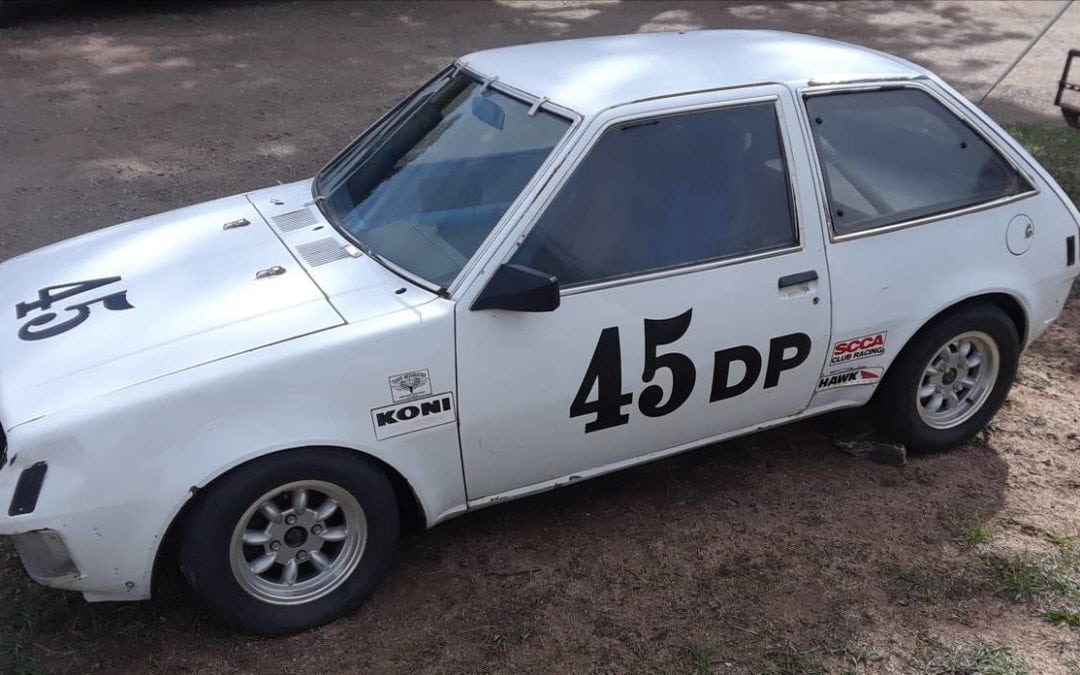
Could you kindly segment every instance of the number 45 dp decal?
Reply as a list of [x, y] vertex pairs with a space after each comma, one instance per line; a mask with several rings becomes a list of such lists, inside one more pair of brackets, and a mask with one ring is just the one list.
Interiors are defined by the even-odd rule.
[[15, 307], [17, 319], [24, 319], [32, 310], [42, 312], [22, 325], [18, 332], [18, 338], [28, 341], [42, 340], [62, 334], [81, 324], [89, 318], [92, 305], [100, 303], [108, 310], [124, 310], [133, 309], [126, 296], [127, 291], [123, 290], [80, 302], [64, 307], [64, 311], [75, 313], [66, 319], [58, 322], [58, 314], [54, 311], [49, 311], [54, 304], [122, 280], [120, 276], [49, 286], [38, 290], [38, 300], [31, 302], [20, 302]]
[[[662, 368], [670, 371], [672, 386], [666, 402], [663, 387], [658, 384], [650, 384], [642, 390], [638, 398], [638, 407], [641, 413], [649, 417], [662, 417], [675, 411], [690, 398], [696, 382], [697, 370], [690, 357], [678, 352], [658, 353], [658, 346], [674, 343], [685, 334], [691, 324], [692, 309], [669, 319], [644, 319], [645, 362], [641, 382], [649, 384]], [[633, 393], [622, 393], [622, 364], [620, 339], [618, 326], [603, 329], [582, 382], [569, 410], [570, 418], [595, 414], [595, 419], [585, 424], [586, 433], [627, 424], [631, 416], [622, 409], [632, 403]], [[752, 345], [741, 345], [714, 352], [710, 402], [725, 400], [746, 393], [757, 381], [762, 369], [762, 354]], [[798, 367], [810, 355], [811, 343], [810, 337], [802, 332], [771, 338], [763, 388], [777, 387], [781, 372]], [[737, 361], [743, 364], [743, 375], [735, 382], [730, 382], [731, 366]], [[597, 392], [595, 400], [587, 400], [594, 388]]]

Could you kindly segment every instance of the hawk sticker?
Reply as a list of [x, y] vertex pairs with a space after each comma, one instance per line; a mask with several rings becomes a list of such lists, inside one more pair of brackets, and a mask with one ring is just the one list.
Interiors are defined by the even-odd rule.
[[393, 401], [398, 402], [432, 395], [430, 376], [428, 369], [416, 370], [390, 376], [389, 383]]
[[861, 368], [822, 376], [819, 380], [816, 391], [820, 392], [841, 387], [861, 385], [877, 385], [883, 373], [883, 368], [873, 367], [871, 368]]

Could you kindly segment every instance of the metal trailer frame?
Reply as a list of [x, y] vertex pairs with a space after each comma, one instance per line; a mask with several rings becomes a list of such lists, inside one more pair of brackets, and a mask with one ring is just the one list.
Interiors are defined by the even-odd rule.
[[1080, 49], [1071, 49], [1068, 54], [1059, 83], [1057, 93], [1054, 101], [1054, 105], [1060, 107], [1063, 115], [1067, 123], [1073, 128], [1080, 129], [1080, 107], [1076, 107], [1062, 102], [1063, 94], [1066, 90], [1080, 92], [1080, 83], [1073, 83], [1069, 82], [1069, 76], [1072, 63], [1075, 58], [1080, 57]]

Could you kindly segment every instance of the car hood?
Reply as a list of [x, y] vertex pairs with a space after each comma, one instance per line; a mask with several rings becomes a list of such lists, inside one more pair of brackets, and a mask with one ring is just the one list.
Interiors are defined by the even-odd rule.
[[[298, 255], [261, 216], [248, 195], [239, 195], [133, 221], [30, 252], [0, 264], [0, 420], [7, 429], [90, 399], [175, 372], [290, 339], [341, 325], [346, 322], [311, 275], [310, 264]], [[379, 265], [369, 259], [350, 257], [353, 285], [338, 283], [337, 291], [353, 299], [351, 321], [401, 310], [407, 303], [397, 300]]]

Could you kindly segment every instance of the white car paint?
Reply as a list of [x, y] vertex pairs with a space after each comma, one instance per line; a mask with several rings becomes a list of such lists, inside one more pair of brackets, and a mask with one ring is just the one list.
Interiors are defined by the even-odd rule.
[[[459, 64], [530, 100], [545, 99], [575, 123], [445, 295], [435, 294], [352, 249], [313, 205], [309, 180], [167, 213], [77, 238], [0, 264], [0, 304], [32, 303], [45, 286], [120, 275], [122, 279], [71, 302], [126, 291], [131, 310], [94, 305], [83, 324], [47, 340], [20, 341], [17, 330], [44, 310], [0, 322], [0, 416], [8, 443], [7, 464], [0, 467], [0, 536], [52, 529], [60, 535], [77, 571], [38, 581], [100, 600], [148, 598], [154, 561], [171, 524], [194, 494], [230, 469], [274, 451], [315, 446], [343, 447], [375, 457], [405, 479], [430, 526], [474, 507], [536, 492], [723, 438], [869, 400], [874, 386], [839, 386], [815, 391], [819, 378], [849, 367], [829, 364], [835, 342], [884, 333], [884, 349], [857, 362], [868, 370], [884, 372], [912, 334], [939, 312], [967, 297], [998, 292], [1016, 300], [1027, 318], [1026, 345], [1059, 315], [1078, 268], [1064, 267], [1063, 238], [1077, 233], [1080, 216], [1048, 174], [1002, 130], [935, 76], [898, 58], [825, 40], [770, 32], [714, 31], [603, 38], [500, 49], [465, 56]], [[682, 269], [584, 289], [565, 289], [559, 310], [544, 315], [469, 309], [495, 269], [512, 255], [547, 202], [605, 127], [638, 116], [750, 101], [773, 101], [779, 113], [795, 194], [801, 244], [776, 254]], [[884, 84], [922, 87], [958, 111], [1029, 177], [1037, 192], [1017, 200], [866, 237], [835, 238], [830, 228], [801, 92], [821, 87], [872, 87]], [[695, 313], [678, 347], [697, 364], [696, 388], [685, 406], [664, 418], [646, 418], [632, 406], [630, 424], [590, 436], [566, 413], [602, 329], [619, 327], [624, 387], [640, 397], [643, 362], [642, 320], [669, 318], [691, 308]], [[709, 404], [713, 352], [745, 343], [767, 356], [770, 339], [797, 330], [811, 337], [809, 358], [768, 390], [760, 382], [741, 396]], [[379, 430], [379, 415], [404, 411], [391, 377], [425, 370], [432, 420], [410, 434]], [[42, 461], [49, 467], [33, 512], [5, 516], [21, 472]], [[1007, 223], [1021, 213], [1035, 222], [1031, 249], [1017, 257], [1006, 246]], [[818, 280], [780, 291], [776, 279], [811, 269]], [[410, 425], [420, 406], [389, 421]], [[313, 246], [334, 260], [306, 260]], [[276, 267], [284, 272], [256, 280], [257, 272]], [[653, 383], [670, 387], [662, 371]], [[243, 217], [249, 225], [225, 229]]]

